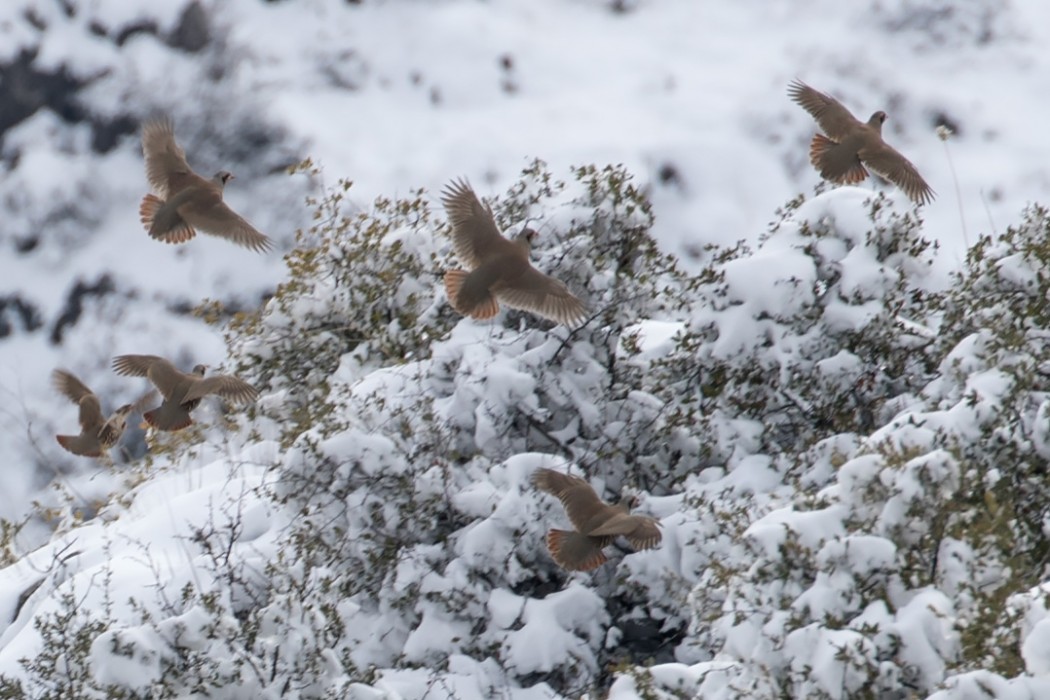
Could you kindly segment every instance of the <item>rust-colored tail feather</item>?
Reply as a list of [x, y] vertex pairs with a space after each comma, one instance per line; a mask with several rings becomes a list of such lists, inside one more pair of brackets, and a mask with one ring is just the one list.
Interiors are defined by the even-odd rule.
[[821, 157], [829, 150], [838, 144], [821, 133], [816, 133], [812, 139], [810, 149], [810, 159], [813, 166], [819, 169], [821, 166]]
[[151, 193], [145, 195], [140, 205], [140, 220], [152, 238], [171, 244], [185, 243], [195, 237], [196, 231], [184, 221], [170, 231], [162, 232], [154, 231], [153, 223], [157, 212], [165, 202]]
[[555, 529], [551, 529], [546, 536], [547, 545], [555, 562], [567, 570], [574, 571], [590, 571], [605, 563], [607, 558], [599, 546], [588, 537], [577, 532]]
[[499, 311], [499, 304], [495, 297], [490, 295], [479, 304], [471, 308], [464, 308], [459, 302], [459, 293], [469, 272], [462, 270], [449, 270], [444, 277], [447, 298], [449, 302], [457, 312], [479, 320], [486, 320], [495, 316]]
[[[825, 175], [827, 168], [826, 157], [831, 149], [840, 144], [820, 133], [816, 133], [811, 141], [810, 156], [811, 164]], [[834, 180], [840, 184], [855, 184], [863, 181], [870, 175], [859, 160], [840, 177]]]
[[144, 412], [143, 418], [150, 426], [159, 430], [176, 431], [186, 428], [193, 423], [193, 419], [187, 416], [184, 422], [180, 421], [169, 425], [160, 425], [156, 418], [157, 409]]

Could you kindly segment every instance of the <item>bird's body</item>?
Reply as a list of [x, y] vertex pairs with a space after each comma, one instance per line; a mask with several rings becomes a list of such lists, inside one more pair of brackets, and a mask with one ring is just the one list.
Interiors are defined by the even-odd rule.
[[142, 140], [148, 180], [155, 193], [145, 195], [140, 206], [140, 217], [151, 237], [169, 243], [183, 243], [193, 238], [198, 230], [221, 237], [253, 250], [264, 252], [272, 247], [271, 241], [228, 207], [223, 200], [224, 186], [234, 175], [222, 169], [211, 179], [204, 178], [190, 168], [183, 150], [175, 141], [173, 125], [169, 120], [154, 120], [146, 123], [142, 130]]
[[205, 395], [214, 394], [242, 403], [253, 401], [258, 397], [258, 391], [244, 380], [228, 375], [216, 375], [205, 378], [206, 366], [197, 364], [191, 373], [182, 372], [166, 359], [151, 355], [124, 355], [114, 358], [113, 369], [120, 375], [147, 377], [161, 393], [163, 401], [159, 407], [142, 415], [149, 425], [159, 430], [178, 431], [194, 423], [190, 414], [199, 404]]
[[858, 120], [840, 102], [796, 79], [789, 87], [788, 96], [805, 109], [817, 122], [824, 133], [817, 133], [811, 141], [810, 161], [824, 179], [841, 184], [855, 184], [867, 178], [869, 169], [902, 189], [908, 197], [918, 204], [925, 204], [933, 200], [935, 193], [920, 175], [914, 165], [883, 140], [881, 129], [888, 115], [882, 111], [874, 112], [866, 123]]
[[532, 481], [536, 487], [558, 498], [562, 503], [575, 531], [552, 529], [547, 534], [547, 544], [553, 558], [562, 567], [571, 571], [588, 571], [608, 561], [602, 549], [612, 543], [616, 536], [625, 536], [635, 549], [649, 549], [657, 546], [662, 538], [656, 519], [630, 514], [630, 503], [625, 501], [614, 505], [605, 504], [586, 480], [548, 469], [539, 469], [533, 474]]
[[128, 416], [133, 412], [140, 410], [143, 405], [152, 400], [155, 392], [149, 392], [132, 404], [126, 404], [116, 409], [108, 419], [104, 417], [98, 397], [74, 375], [66, 370], [56, 369], [52, 374], [52, 381], [57, 390], [79, 406], [79, 420], [82, 431], [77, 435], [57, 435], [56, 439], [63, 448], [76, 455], [92, 457], [100, 457], [120, 440], [126, 428]]
[[497, 315], [500, 304], [528, 311], [562, 324], [578, 323], [584, 317], [586, 309], [582, 301], [570, 292], [565, 284], [535, 269], [529, 262], [530, 241], [536, 234], [528, 228], [512, 240], [503, 237], [497, 228], [491, 209], [483, 205], [465, 181], [454, 181], [444, 189], [442, 199], [452, 226], [452, 241], [457, 257], [470, 270], [449, 270], [443, 279], [450, 304], [460, 313], [479, 319], [487, 319]]

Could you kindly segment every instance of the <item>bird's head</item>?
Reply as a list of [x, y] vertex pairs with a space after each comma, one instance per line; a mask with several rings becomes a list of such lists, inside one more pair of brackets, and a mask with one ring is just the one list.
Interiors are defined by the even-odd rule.
[[194, 366], [194, 367], [191, 373], [195, 375], [203, 377], [207, 370], [208, 366], [203, 364], [198, 364]]
[[883, 111], [875, 111], [870, 118], [867, 124], [881, 133], [882, 124], [887, 120], [887, 114]]
[[626, 492], [622, 494], [620, 501], [613, 506], [615, 508], [624, 513], [629, 513], [638, 505], [639, 501], [638, 495], [630, 492]]
[[224, 187], [227, 182], [236, 178], [233, 174], [228, 171], [224, 170], [220, 170], [213, 176], [213, 181], [221, 187]]
[[122, 424], [126, 418], [135, 408], [135, 404], [124, 404], [116, 409], [114, 412], [114, 418], [119, 418]]
[[530, 250], [533, 242], [539, 234], [533, 229], [528, 227], [524, 227], [521, 232], [517, 234], [513, 240], [518, 244], [527, 250]]

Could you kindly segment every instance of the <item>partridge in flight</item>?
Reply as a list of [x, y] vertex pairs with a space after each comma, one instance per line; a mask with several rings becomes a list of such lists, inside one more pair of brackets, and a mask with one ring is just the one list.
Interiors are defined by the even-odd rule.
[[193, 238], [198, 230], [208, 234], [218, 236], [255, 251], [264, 252], [272, 248], [272, 241], [229, 208], [223, 201], [224, 185], [235, 176], [222, 169], [209, 181], [190, 169], [183, 149], [176, 143], [172, 121], [164, 119], [146, 122], [142, 130], [142, 143], [148, 181], [156, 194], [146, 194], [140, 206], [141, 221], [152, 238], [169, 243], [183, 243]]
[[563, 283], [537, 270], [529, 262], [530, 243], [536, 232], [526, 229], [511, 241], [503, 237], [498, 230], [491, 209], [481, 203], [467, 182], [460, 179], [449, 184], [442, 193], [442, 200], [452, 227], [451, 237], [456, 256], [469, 270], [450, 270], [443, 276], [448, 300], [455, 310], [476, 319], [488, 319], [498, 314], [500, 302], [510, 307], [531, 312], [558, 323], [569, 325], [582, 321], [587, 308]]
[[52, 374], [52, 381], [57, 390], [79, 406], [79, 421], [81, 429], [80, 435], [57, 435], [56, 439], [63, 448], [76, 455], [92, 457], [99, 457], [118, 442], [125, 430], [128, 416], [133, 412], [137, 412], [154, 399], [156, 392], [150, 391], [133, 403], [120, 406], [107, 420], [103, 415], [98, 397], [80, 380], [74, 374], [62, 369], [55, 369]]
[[788, 96], [801, 106], [813, 117], [824, 132], [815, 134], [810, 146], [810, 160], [824, 179], [841, 184], [854, 184], [862, 181], [869, 175], [865, 166], [903, 190], [908, 197], [918, 204], [925, 204], [933, 200], [935, 193], [919, 174], [914, 165], [883, 140], [880, 130], [888, 115], [882, 111], [875, 112], [866, 123], [859, 122], [840, 102], [796, 79], [789, 85]]
[[190, 413], [197, 407], [204, 396], [213, 394], [241, 403], [250, 403], [258, 397], [258, 390], [242, 379], [228, 375], [217, 375], [205, 377], [206, 365], [196, 365], [191, 373], [182, 372], [166, 359], [151, 355], [123, 355], [114, 358], [113, 367], [116, 373], [125, 376], [145, 376], [158, 388], [164, 400], [159, 407], [143, 414], [145, 421], [157, 430], [174, 431], [186, 428], [193, 423]]
[[532, 481], [537, 488], [557, 497], [562, 503], [576, 531], [552, 529], [547, 533], [547, 544], [553, 558], [558, 565], [569, 571], [589, 571], [608, 561], [601, 549], [612, 543], [616, 536], [623, 534], [635, 549], [649, 549], [657, 546], [662, 538], [657, 521], [651, 517], [629, 514], [629, 501], [623, 501], [615, 505], [608, 505], [602, 501], [586, 480], [542, 467], [533, 474]]

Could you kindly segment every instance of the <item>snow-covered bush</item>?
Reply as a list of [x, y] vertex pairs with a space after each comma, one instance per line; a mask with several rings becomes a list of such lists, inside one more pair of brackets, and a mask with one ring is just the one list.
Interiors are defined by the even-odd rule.
[[[933, 253], [915, 214], [851, 188], [790, 202], [758, 246], [707, 250], [700, 272], [687, 275], [652, 243], [650, 203], [621, 167], [580, 167], [563, 183], [536, 161], [492, 208], [505, 231], [538, 219], [534, 264], [566, 281], [590, 306], [586, 324], [570, 329], [509, 309], [487, 324], [457, 317], [443, 298], [442, 272], [454, 264], [442, 214], [424, 191], [362, 211], [349, 207], [346, 181], [316, 199], [316, 222], [289, 257], [289, 277], [260, 311], [235, 315], [226, 330], [235, 366], [265, 389], [246, 419], [166, 440], [148, 464], [170, 468], [170, 479], [211, 456], [228, 472], [210, 516], [184, 522], [179, 551], [192, 552], [192, 574], [145, 567], [163, 585], [126, 603], [108, 597], [112, 576], [80, 570], [26, 592], [38, 650], [0, 688], [10, 696], [174, 697], [211, 692], [227, 697], [425, 695], [484, 697], [500, 692], [574, 697], [607, 689], [613, 698], [706, 696], [895, 698], [984, 687], [1036, 688], [1012, 677], [1047, 666], [1043, 573], [1048, 402], [1042, 390], [1050, 217], [1033, 207], [1019, 226], [972, 249], [967, 270], [939, 290], [929, 272]], [[640, 510], [660, 517], [664, 543], [652, 552], [610, 551], [612, 561], [591, 575], [568, 575], [553, 564], [543, 542], [545, 531], [566, 522], [562, 507], [529, 484], [539, 466], [584, 473], [604, 497], [636, 494]], [[148, 481], [100, 513], [116, 527], [154, 487]]]
[[[1020, 638], [1038, 639], [1038, 591], [1007, 598], [1042, 581], [1042, 552], [1046, 550], [1046, 402], [1041, 373], [1047, 365], [1045, 342], [1045, 300], [1050, 292], [1047, 212], [1034, 206], [1021, 224], [996, 239], [985, 238], [971, 251], [968, 267], [943, 294], [922, 292], [921, 258], [904, 254], [886, 268], [868, 266], [867, 284], [899, 274], [902, 284], [882, 285], [888, 303], [874, 306], [876, 313], [852, 318], [877, 321], [861, 344], [869, 371], [881, 377], [868, 423], [807, 425], [820, 440], [779, 461], [797, 488], [753, 522], [723, 516], [724, 524], [737, 526], [740, 542], [702, 576], [693, 596], [695, 644], [714, 656], [688, 670], [657, 670], [645, 681], [665, 688], [669, 678], [702, 694], [729, 687], [748, 695], [824, 697], [903, 697], [935, 691], [945, 680], [964, 698], [972, 687], [1037, 688], [1003, 681], [1023, 670], [1039, 674], [1045, 653], [1039, 642], [1020, 644]], [[726, 508], [726, 492], [705, 487], [691, 489], [690, 500], [703, 508]], [[830, 334], [838, 347], [850, 348], [849, 336]], [[906, 238], [915, 234], [914, 225], [901, 229]], [[621, 689], [638, 682], [625, 675]]]
[[[301, 237], [311, 244], [290, 257], [291, 278], [258, 316], [236, 318], [229, 335], [243, 369], [274, 391], [259, 412], [281, 422], [288, 445], [275, 495], [298, 514], [287, 555], [301, 573], [281, 584], [273, 615], [309, 608], [346, 635], [332, 643], [351, 676], [372, 667], [443, 668], [452, 654], [481, 661], [494, 656], [507, 676], [529, 685], [543, 679], [560, 688], [587, 688], [603, 673], [609, 657], [631, 661], [630, 641], [609, 647], [620, 635], [614, 615], [663, 636], [681, 630], [685, 584], [633, 576], [605, 582], [602, 594], [576, 583], [555, 594], [561, 576], [544, 553], [542, 511], [558, 512], [527, 483], [538, 464], [564, 468], [575, 463], [616, 491], [640, 485], [667, 493], [688, 470], [655, 469], [669, 444], [685, 445], [697, 455], [700, 437], [664, 427], [662, 403], [639, 386], [638, 348], [621, 342], [643, 319], [660, 318], [687, 306], [688, 279], [649, 239], [650, 206], [622, 169], [586, 167], [574, 171], [575, 183], [558, 183], [537, 161], [506, 197], [492, 201], [498, 223], [508, 229], [529, 214], [543, 219], [536, 264], [565, 280], [591, 306], [591, 318], [582, 328], [567, 329], [512, 310], [495, 325], [460, 321], [443, 300], [439, 274], [454, 262], [426, 198], [378, 203], [372, 212], [342, 215], [344, 184], [321, 198], [317, 226]], [[343, 603], [337, 609], [328, 602], [334, 592]]]

